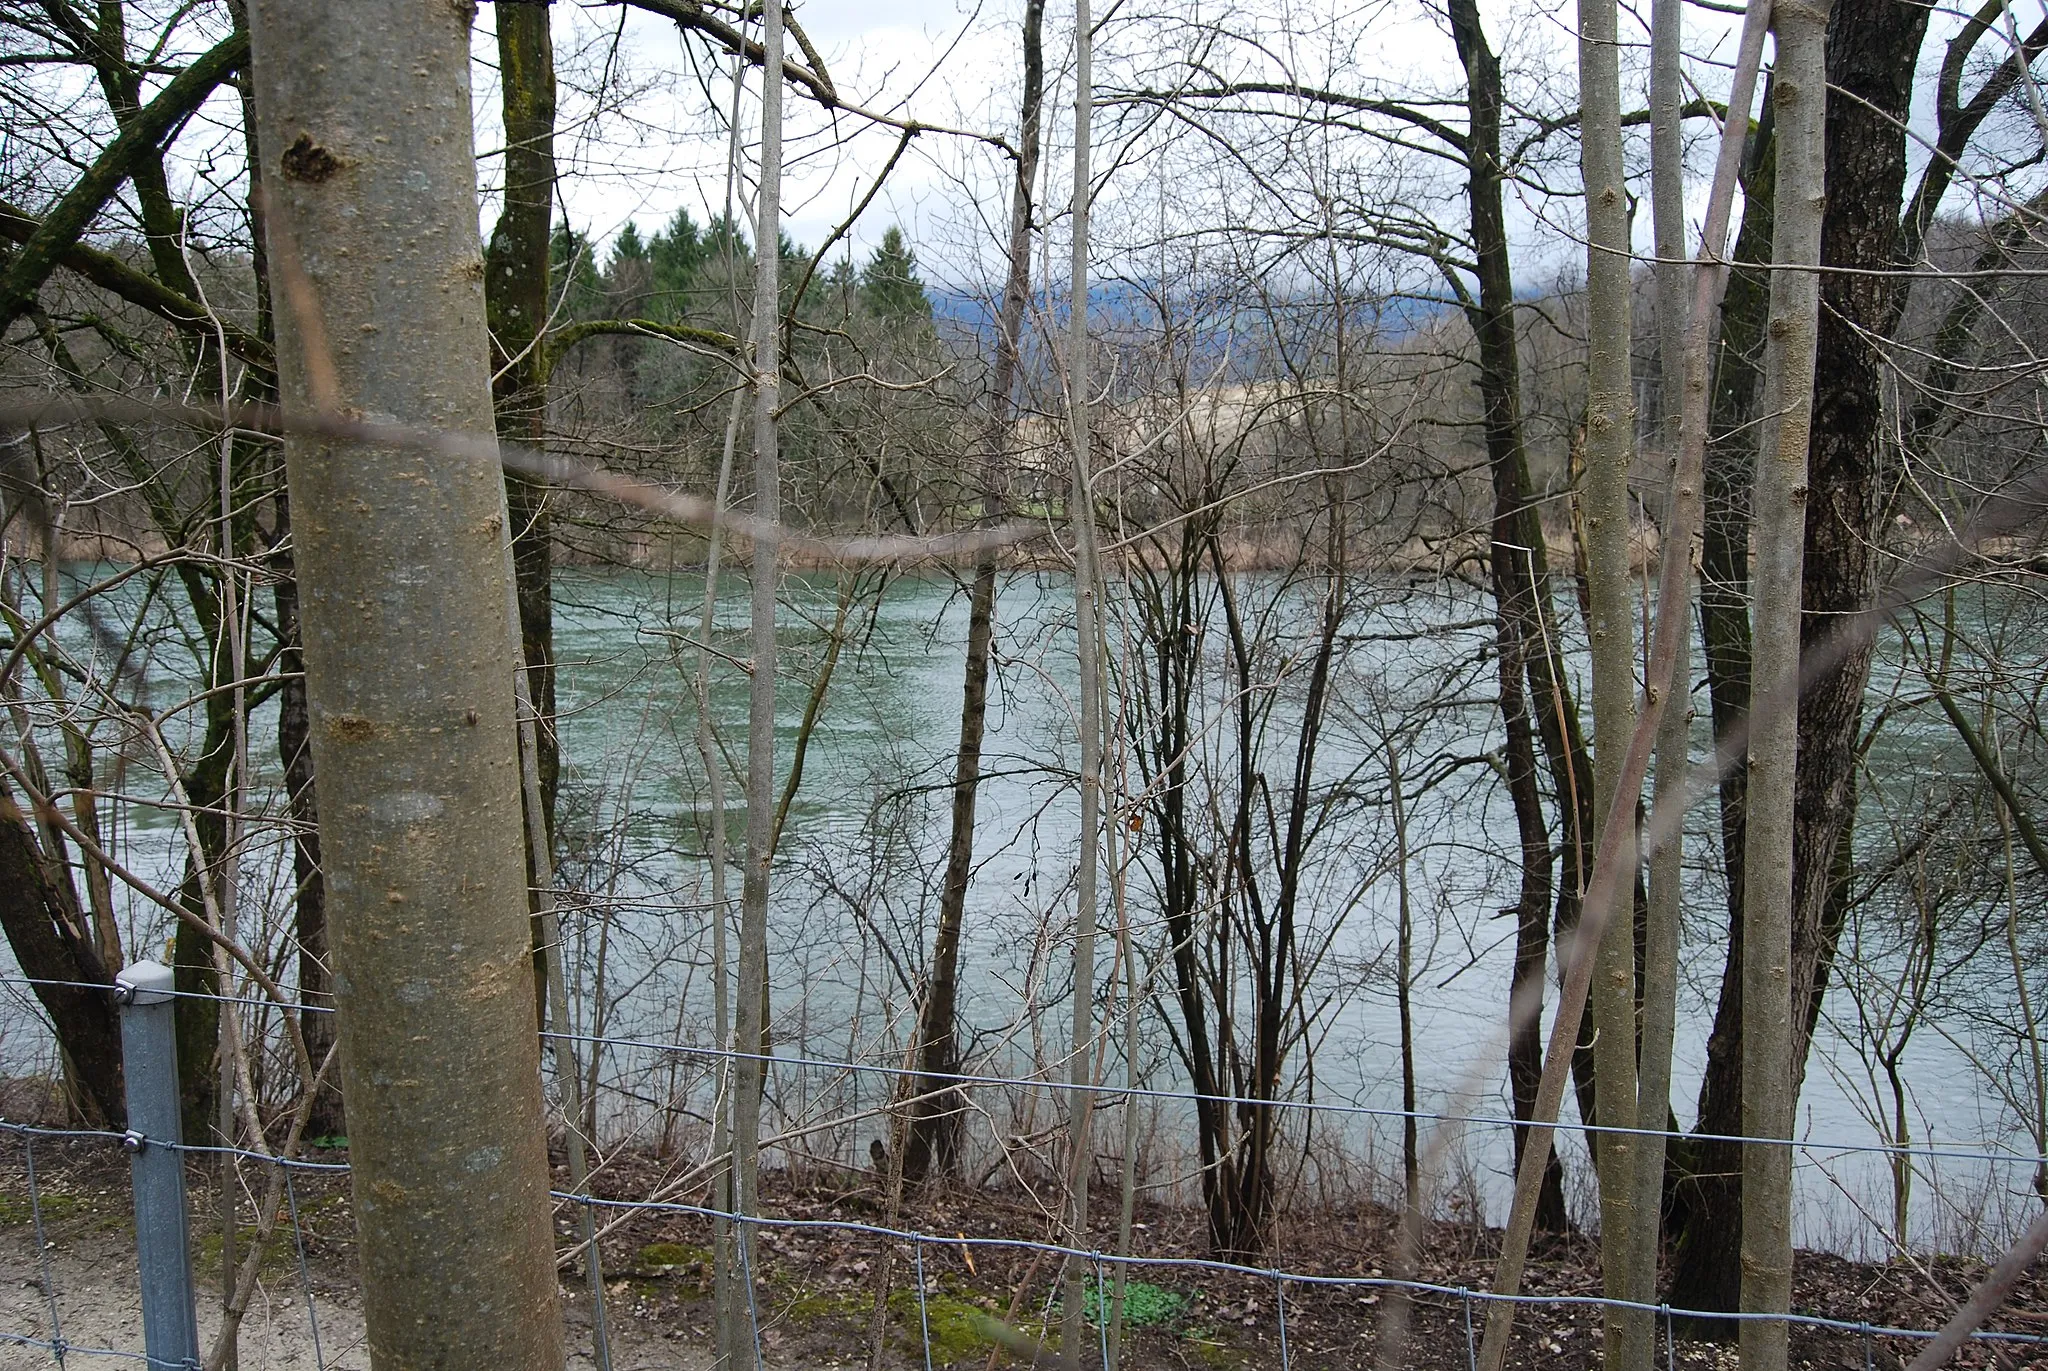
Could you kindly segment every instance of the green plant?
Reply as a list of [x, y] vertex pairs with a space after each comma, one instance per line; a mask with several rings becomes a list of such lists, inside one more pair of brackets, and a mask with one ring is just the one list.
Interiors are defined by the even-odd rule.
[[[1147, 1282], [1131, 1280], [1126, 1282], [1124, 1291], [1123, 1316], [1126, 1327], [1141, 1328], [1164, 1326], [1177, 1319], [1187, 1308], [1187, 1298], [1179, 1293]], [[1106, 1278], [1100, 1287], [1091, 1282], [1084, 1290], [1084, 1315], [1090, 1323], [1102, 1323], [1102, 1306], [1106, 1301], [1114, 1308], [1114, 1284]]]

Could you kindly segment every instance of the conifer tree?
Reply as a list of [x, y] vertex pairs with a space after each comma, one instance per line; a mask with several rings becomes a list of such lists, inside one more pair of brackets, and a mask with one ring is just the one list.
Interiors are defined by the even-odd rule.
[[649, 311], [654, 317], [671, 323], [688, 315], [699, 271], [710, 255], [708, 237], [702, 234], [687, 210], [679, 208], [666, 227], [648, 242], [647, 251], [653, 296]]
[[932, 311], [923, 282], [918, 278], [916, 257], [899, 228], [891, 227], [859, 273], [860, 302], [872, 314], [886, 321], [899, 322], [930, 319]]
[[550, 277], [560, 302], [559, 313], [563, 318], [576, 319], [600, 318], [603, 313], [604, 286], [597, 269], [594, 249], [587, 234], [573, 229], [563, 222], [557, 221], [552, 230], [550, 241]]
[[645, 316], [652, 293], [653, 269], [650, 252], [635, 223], [629, 220], [614, 240], [605, 266], [604, 281], [609, 313], [618, 319]]

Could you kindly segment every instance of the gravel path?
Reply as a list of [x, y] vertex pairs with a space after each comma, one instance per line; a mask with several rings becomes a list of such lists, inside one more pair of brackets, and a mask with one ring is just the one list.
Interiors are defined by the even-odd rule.
[[[39, 1261], [32, 1222], [0, 1224], [0, 1368], [56, 1364], [48, 1344], [61, 1337], [68, 1368], [140, 1367], [144, 1342], [132, 1235], [122, 1213], [74, 1213], [46, 1225], [47, 1245]], [[360, 1304], [348, 1284], [315, 1270], [311, 1306], [288, 1245], [269, 1263], [239, 1333], [239, 1366], [247, 1371], [369, 1371]], [[689, 1331], [649, 1327], [629, 1318], [615, 1328], [613, 1371], [703, 1371], [710, 1363]], [[571, 1349], [569, 1371], [594, 1371], [584, 1291], [566, 1286], [564, 1303]], [[210, 1349], [221, 1322], [217, 1291], [202, 1284], [197, 1309], [203, 1354]]]

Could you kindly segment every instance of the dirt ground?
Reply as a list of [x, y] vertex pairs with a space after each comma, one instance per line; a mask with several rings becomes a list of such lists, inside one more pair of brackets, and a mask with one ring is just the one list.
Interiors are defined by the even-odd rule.
[[[1033, 1252], [968, 1245], [967, 1238], [1046, 1238], [1045, 1214], [1017, 1193], [928, 1196], [900, 1214], [897, 1225], [961, 1239], [924, 1248], [925, 1297], [919, 1301], [910, 1247], [830, 1225], [885, 1220], [877, 1178], [848, 1171], [775, 1186], [765, 1201], [769, 1213], [822, 1225], [761, 1233], [757, 1313], [767, 1365], [803, 1370], [868, 1364], [877, 1291], [886, 1280], [885, 1365], [932, 1366], [1027, 1366], [1049, 1323], [1057, 1324], [1055, 1264]], [[98, 1349], [137, 1354], [142, 1346], [126, 1157], [114, 1143], [42, 1140], [34, 1148], [46, 1246], [38, 1253], [22, 1150], [0, 1146], [0, 1367], [44, 1365], [51, 1353], [15, 1339], [52, 1340], [54, 1330], [75, 1353]], [[346, 1185], [341, 1176], [309, 1175], [295, 1182], [299, 1229], [282, 1222], [264, 1250], [258, 1292], [240, 1333], [241, 1368], [367, 1368]], [[615, 1210], [602, 1246], [616, 1371], [699, 1371], [710, 1364], [709, 1227], [694, 1214]], [[1126, 1365], [1144, 1371], [1281, 1367], [1281, 1301], [1271, 1280], [1163, 1266], [1132, 1273]], [[1974, 1262], [1859, 1264], [1802, 1252], [1794, 1304], [1801, 1311], [1878, 1324], [1936, 1327], [1982, 1271]], [[1293, 1284], [1285, 1294], [1286, 1365], [1305, 1371], [1349, 1371], [1375, 1359], [1389, 1295], [1379, 1291]], [[1270, 1259], [1293, 1271], [1332, 1276], [1381, 1276], [1391, 1260], [1391, 1215], [1363, 1206], [1286, 1224]], [[1572, 1369], [1598, 1364], [1597, 1310], [1555, 1306], [1522, 1310], [1511, 1365]], [[1468, 1363], [1467, 1305], [1455, 1295], [1417, 1297], [1402, 1365], [1422, 1371], [1460, 1371]], [[1483, 1288], [1490, 1279], [1496, 1232], [1442, 1224], [1429, 1233], [1420, 1278], [1445, 1285]], [[1906, 1341], [1794, 1329], [1793, 1364], [1808, 1368], [1901, 1368], [1915, 1349]], [[194, 1254], [204, 1349], [219, 1324], [220, 1237], [210, 1176], [192, 1171]], [[1538, 1252], [1525, 1287], [1532, 1293], [1594, 1295], [1600, 1288], [1590, 1243], [1564, 1240]], [[1151, 1208], [1139, 1214], [1138, 1250], [1160, 1258], [1202, 1256], [1199, 1215]], [[614, 1158], [599, 1174], [598, 1195], [625, 1199], [661, 1193], [673, 1173], [652, 1158]], [[575, 1371], [592, 1368], [588, 1289], [579, 1272], [564, 1271], [564, 1304]], [[2048, 1334], [2048, 1288], [2036, 1277], [1995, 1326]], [[1957, 1365], [2048, 1368], [2048, 1349], [1976, 1347]], [[1681, 1342], [1674, 1364], [1699, 1370], [1736, 1366], [1731, 1346]], [[1106, 1194], [1095, 1211], [1114, 1223], [1115, 1199]], [[1486, 1310], [1473, 1304], [1470, 1336], [1477, 1338]]]

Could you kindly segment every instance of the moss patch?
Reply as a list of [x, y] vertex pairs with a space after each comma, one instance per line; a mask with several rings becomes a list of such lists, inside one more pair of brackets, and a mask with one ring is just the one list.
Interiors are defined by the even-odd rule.
[[652, 1269], [709, 1267], [713, 1255], [708, 1248], [671, 1242], [656, 1242], [643, 1247], [638, 1254], [642, 1266]]
[[927, 1293], [921, 1311], [915, 1289], [894, 1291], [890, 1298], [891, 1314], [907, 1337], [922, 1343], [924, 1330], [928, 1328], [933, 1364], [951, 1365], [984, 1359], [990, 1351], [999, 1349], [1028, 1364], [1039, 1351], [1056, 1351], [1057, 1337], [1047, 1338], [1045, 1327], [1032, 1320], [1019, 1327], [1005, 1323], [986, 1308], [995, 1301], [984, 1296], [969, 1297], [943, 1291]]
[[[266, 1274], [279, 1274], [296, 1267], [296, 1252], [292, 1242], [288, 1225], [280, 1223], [274, 1230], [260, 1257], [260, 1270]], [[222, 1264], [222, 1235], [217, 1228], [200, 1235], [194, 1244], [196, 1274], [218, 1282]], [[237, 1228], [236, 1260], [238, 1271], [246, 1266], [257, 1235], [255, 1225]]]
[[862, 1316], [872, 1311], [872, 1296], [863, 1290], [797, 1290], [782, 1307], [788, 1316], [799, 1320], [810, 1321], [828, 1318]]
[[1222, 1341], [1207, 1328], [1186, 1330], [1182, 1346], [1191, 1350], [1194, 1360], [1214, 1371], [1233, 1371], [1248, 1364], [1248, 1357]]
[[708, 1293], [712, 1273], [713, 1253], [706, 1247], [670, 1242], [655, 1242], [642, 1247], [637, 1254], [638, 1260], [634, 1269], [624, 1274], [641, 1278], [635, 1288], [645, 1287], [641, 1296], [651, 1299], [657, 1297], [658, 1285], [647, 1277], [664, 1278], [670, 1285], [671, 1293], [684, 1298], [698, 1297]]
[[[74, 1219], [87, 1210], [86, 1204], [76, 1196], [45, 1191], [39, 1194], [38, 1200], [45, 1225]], [[27, 1226], [34, 1224], [35, 1209], [26, 1193], [7, 1192], [0, 1192], [0, 1227]]]

